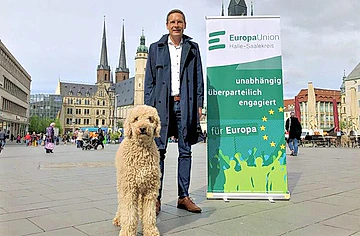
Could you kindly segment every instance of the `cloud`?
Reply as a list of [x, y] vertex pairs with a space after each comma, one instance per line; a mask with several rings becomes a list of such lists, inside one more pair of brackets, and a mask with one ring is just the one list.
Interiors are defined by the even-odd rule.
[[[125, 18], [125, 30], [127, 63], [133, 77], [134, 73], [134, 59], [142, 29], [144, 27], [147, 45], [159, 39], [161, 35], [166, 33], [165, 20], [167, 12], [174, 8], [180, 8], [185, 12], [187, 19], [187, 25], [186, 34], [191, 36], [199, 43], [202, 54], [204, 65], [206, 61], [205, 48], [206, 43], [205, 26], [205, 16], [213, 16], [220, 15], [221, 9], [221, 0], [201, 0], [197, 1], [185, 0], [181, 1], [169, 0], [139, 1], [115, 1], [105, 0], [101, 2], [93, 0], [62, 1], [24, 0], [3, 0], [0, 12], [0, 24], [1, 40], [17, 59], [32, 76], [32, 91], [54, 92], [59, 78], [69, 81], [80, 81], [88, 83], [96, 83], [96, 67], [99, 63], [103, 21], [103, 16], [106, 15], [107, 40], [109, 62], [114, 72], [118, 62], [122, 23]], [[289, 82], [284, 88], [285, 96], [293, 97], [303, 88], [307, 88], [307, 81], [313, 81], [315, 88], [324, 86], [334, 89], [339, 89], [344, 69], [348, 75], [360, 60], [360, 0], [345, 0], [340, 2], [335, 0], [299, 1], [269, 0], [253, 0], [255, 15], [281, 15], [283, 66], [284, 80]], [[230, 1], [224, 0], [225, 13]], [[247, 0], [248, 8], [251, 3]]]

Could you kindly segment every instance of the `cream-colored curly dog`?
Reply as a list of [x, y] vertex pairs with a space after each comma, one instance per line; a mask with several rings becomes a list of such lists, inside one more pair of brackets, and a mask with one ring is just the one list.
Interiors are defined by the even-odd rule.
[[159, 137], [161, 128], [159, 116], [155, 108], [146, 105], [142, 105], [134, 108], [124, 122], [124, 129], [125, 137], [120, 145], [116, 154], [115, 162], [117, 174], [118, 209], [112, 224], [117, 226], [121, 226], [119, 236], [136, 236], [139, 217], [142, 222], [144, 236], [158, 236], [160, 234], [156, 226], [156, 201], [159, 191], [160, 181], [159, 152], [156, 144], [153, 138]]

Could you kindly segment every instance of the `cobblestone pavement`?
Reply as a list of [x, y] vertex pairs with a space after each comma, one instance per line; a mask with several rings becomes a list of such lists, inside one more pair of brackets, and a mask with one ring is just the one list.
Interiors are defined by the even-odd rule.
[[[206, 173], [205, 144], [199, 144], [193, 147], [193, 162], [192, 179], [190, 192], [193, 199], [204, 211], [200, 214], [193, 214], [176, 208], [177, 194], [176, 172], [177, 168], [177, 149], [175, 144], [170, 144], [166, 161], [166, 168], [164, 188], [163, 208], [157, 220], [157, 225], [162, 235], [178, 235], [204, 236], [283, 235], [289, 236], [302, 235], [328, 236], [345, 235], [360, 235], [360, 149], [332, 148], [301, 148], [299, 157], [288, 156], [288, 180], [291, 197], [290, 201], [277, 201], [273, 203], [263, 200], [231, 200], [227, 202], [220, 200], [206, 200]], [[57, 146], [53, 154], [46, 154], [42, 147], [29, 147], [8, 144], [0, 155], [0, 235], [7, 236], [19, 235], [51, 236], [118, 235], [119, 229], [111, 224], [117, 205], [114, 159], [117, 145], [107, 145], [104, 150], [83, 151], [72, 146]]]

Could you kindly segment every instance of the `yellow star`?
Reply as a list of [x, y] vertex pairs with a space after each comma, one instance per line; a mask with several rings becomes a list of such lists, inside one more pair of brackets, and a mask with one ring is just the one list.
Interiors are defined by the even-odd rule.
[[281, 144], [280, 147], [281, 149], [285, 149], [287, 147], [283, 144]]
[[278, 108], [279, 112], [283, 112], [284, 110], [284, 108], [282, 107], [280, 107]]
[[270, 142], [271, 147], [275, 147], [276, 143], [272, 141], [271, 144]]
[[266, 135], [264, 135], [263, 138], [264, 140], [268, 140], [268, 136]]
[[272, 110], [269, 110], [269, 114], [272, 115], [274, 114], [274, 110], [270, 109]]
[[267, 117], [264, 116], [262, 119], [263, 122], [266, 122], [267, 121]]
[[260, 127], [261, 131], [265, 131], [266, 127], [264, 126], [262, 126]]

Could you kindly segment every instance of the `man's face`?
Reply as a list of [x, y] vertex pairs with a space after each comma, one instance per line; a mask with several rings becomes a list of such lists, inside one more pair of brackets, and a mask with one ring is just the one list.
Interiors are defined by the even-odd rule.
[[186, 24], [184, 20], [183, 15], [179, 13], [171, 13], [173, 14], [169, 15], [168, 20], [166, 24], [166, 28], [168, 29], [170, 35], [173, 37], [176, 36], [174, 37], [182, 36], [185, 28], [186, 28]]

